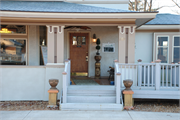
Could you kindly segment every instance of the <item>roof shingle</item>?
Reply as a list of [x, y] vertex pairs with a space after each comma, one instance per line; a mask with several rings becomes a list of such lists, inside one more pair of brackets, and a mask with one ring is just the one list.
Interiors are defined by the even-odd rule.
[[151, 20], [150, 22], [146, 23], [146, 25], [179, 25], [180, 23], [180, 15], [170, 14], [157, 14], [155, 19]]
[[3, 11], [15, 11], [38, 12], [51, 12], [74, 13], [122, 13], [127, 12], [125, 13], [131, 12], [135, 12], [133, 11], [126, 10], [114, 9], [100, 7], [97, 7], [85, 5], [77, 4], [73, 3], [61, 2], [48, 2], [42, 1], [44, 2], [30, 1], [6, 1], [2, 0], [1, 3], [0, 10]]

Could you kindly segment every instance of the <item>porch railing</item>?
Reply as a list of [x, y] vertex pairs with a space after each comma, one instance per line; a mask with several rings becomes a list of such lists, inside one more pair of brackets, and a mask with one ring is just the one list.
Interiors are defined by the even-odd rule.
[[[142, 63], [140, 60], [137, 64], [135, 63], [129, 64], [119, 63], [115, 62], [115, 84], [116, 86], [120, 85], [120, 88], [124, 88], [123, 81], [123, 80], [128, 79], [129, 79], [133, 80], [133, 84], [132, 88], [135, 89], [152, 89], [156, 90], [167, 89], [173, 89], [180, 90], [180, 64], [166, 64], [155, 62], [157, 63]], [[121, 73], [121, 74], [119, 77], [118, 74]], [[120, 80], [120, 84], [119, 82]]]
[[70, 73], [71, 67], [70, 69], [71, 65], [71, 61], [70, 60], [66, 60], [65, 63], [65, 68], [63, 74], [62, 72], [63, 76], [63, 103], [67, 103], [67, 89], [70, 84]]

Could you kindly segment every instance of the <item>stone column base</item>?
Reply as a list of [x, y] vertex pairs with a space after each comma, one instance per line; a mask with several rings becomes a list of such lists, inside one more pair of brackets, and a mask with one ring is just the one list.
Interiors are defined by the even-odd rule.
[[132, 95], [135, 93], [131, 90], [129, 91], [125, 90], [123, 91], [124, 97], [124, 109], [129, 110], [133, 110], [134, 109], [133, 104], [133, 100]]
[[48, 89], [49, 97], [49, 105], [46, 107], [56, 107], [57, 105], [57, 93], [60, 91], [57, 89], [50, 89], [49, 91]]

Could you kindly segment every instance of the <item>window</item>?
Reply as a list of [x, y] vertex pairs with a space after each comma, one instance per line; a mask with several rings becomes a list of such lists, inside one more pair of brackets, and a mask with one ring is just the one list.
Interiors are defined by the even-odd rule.
[[173, 39], [173, 62], [176, 63], [180, 62], [180, 36], [174, 36]]
[[167, 63], [168, 61], [168, 37], [159, 37], [158, 35], [157, 46], [157, 58], [163, 61], [160, 62], [164, 63]]
[[154, 43], [153, 48], [154, 46], [153, 53], [153, 61], [157, 60], [158, 59], [162, 60], [161, 61], [161, 63], [176, 63], [180, 62], [180, 36], [178, 32], [156, 32], [158, 33], [154, 33]]
[[26, 39], [0, 39], [1, 48], [0, 50], [1, 54], [0, 55], [0, 59], [1, 65], [26, 65], [27, 61], [26, 48], [27, 48], [26, 46], [27, 42], [26, 44]]
[[26, 26], [24, 25], [1, 25], [0, 33], [3, 34], [26, 34]]

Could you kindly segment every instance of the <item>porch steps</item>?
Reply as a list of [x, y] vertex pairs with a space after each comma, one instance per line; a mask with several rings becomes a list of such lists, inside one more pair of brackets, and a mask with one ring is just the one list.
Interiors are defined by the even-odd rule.
[[121, 104], [117, 104], [113, 103], [109, 104], [111, 103], [64, 103], [66, 104], [61, 104], [60, 106], [60, 110], [64, 111], [69, 110], [104, 110], [106, 111], [111, 110], [122, 111], [123, 109], [123, 105]]
[[104, 85], [92, 86], [86, 86], [70, 85], [72, 86], [68, 86], [67, 93], [67, 103], [61, 103], [60, 108], [62, 110], [122, 110], [123, 106], [122, 104], [116, 104], [116, 95], [115, 86]]
[[103, 96], [99, 95], [93, 96], [81, 96], [77, 95], [79, 96], [67, 96], [67, 102], [70, 103], [115, 103], [116, 101], [116, 97], [114, 96]]

